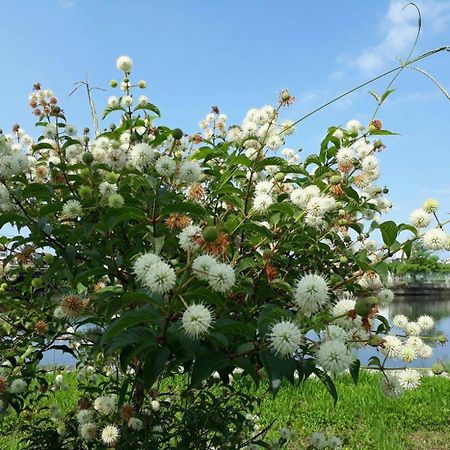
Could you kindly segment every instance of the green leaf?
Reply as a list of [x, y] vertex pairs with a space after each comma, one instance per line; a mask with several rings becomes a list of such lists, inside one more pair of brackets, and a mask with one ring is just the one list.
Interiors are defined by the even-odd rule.
[[[284, 377], [294, 383], [294, 373], [296, 369], [297, 365], [296, 361], [292, 358], [284, 359], [279, 358], [274, 355], [271, 351], [267, 350], [262, 350], [259, 354], [260, 359], [272, 383], [272, 389], [273, 391], [277, 391], [279, 388]], [[273, 384], [275, 382], [277, 382], [277, 386]], [[278, 385], [278, 381], [280, 382]]]
[[338, 394], [335, 385], [333, 381], [327, 373], [316, 367], [313, 371], [326, 387], [332, 397], [334, 401], [335, 406], [338, 400]]
[[269, 208], [269, 212], [278, 211], [282, 213], [287, 216], [292, 217], [294, 216], [294, 210], [292, 206], [285, 202], [279, 202], [281, 203], [276, 203], [270, 206]]
[[393, 93], [396, 89], [389, 89], [385, 91], [382, 95], [380, 100], [380, 104], [385, 101], [387, 97]]
[[135, 326], [142, 323], [148, 322], [154, 320], [157, 316], [156, 311], [150, 305], [146, 305], [136, 310], [131, 310], [126, 312], [117, 319], [110, 325], [106, 329], [102, 337], [102, 343], [104, 343], [111, 339], [125, 329]]
[[170, 354], [170, 349], [166, 347], [159, 347], [148, 353], [145, 359], [143, 370], [143, 374], [144, 384], [147, 389], [150, 389], [161, 374], [164, 370], [167, 361], [168, 361]]
[[134, 111], [142, 110], [146, 110], [154, 112], [159, 118], [161, 115], [160, 110], [154, 105], [148, 102], [144, 103], [140, 103], [135, 109], [134, 107]]
[[381, 367], [382, 365], [381, 361], [380, 360], [377, 356], [373, 356], [369, 359], [368, 363], [368, 367], [369, 366]]
[[225, 354], [220, 352], [210, 352], [206, 353], [203, 353], [197, 356], [196, 356], [193, 367], [192, 371], [191, 382], [191, 386], [195, 388], [200, 386], [201, 382], [209, 377], [214, 371], [218, 371], [227, 367], [231, 366], [231, 361], [227, 358]]
[[115, 111], [119, 111], [126, 112], [126, 110], [122, 107], [120, 105], [120, 103], [114, 106], [108, 106], [104, 109], [102, 117], [102, 119], [105, 119], [111, 112]]
[[386, 130], [375, 130], [370, 132], [371, 135], [400, 135], [397, 133]]
[[380, 224], [379, 227], [380, 230], [382, 235], [383, 241], [387, 247], [390, 247], [395, 241], [397, 237], [398, 233], [398, 229], [396, 224], [392, 221], [387, 221]]
[[383, 261], [381, 261], [372, 266], [374, 271], [379, 275], [383, 283], [387, 283], [389, 272], [389, 267], [387, 263]]
[[32, 152], [33, 152], [44, 149], [49, 149], [54, 150], [54, 148], [51, 144], [46, 142], [41, 142], [43, 143], [39, 143], [32, 146]]
[[182, 213], [188, 213], [194, 216], [197, 216], [203, 218], [206, 216], [206, 210], [200, 205], [195, 203], [189, 202], [174, 202], [166, 207], [161, 208], [160, 216], [163, 217], [175, 212]]
[[356, 385], [358, 384], [359, 375], [360, 371], [361, 363], [359, 359], [356, 359], [351, 363], [350, 368], [350, 373], [354, 382], [355, 386]]
[[289, 313], [287, 311], [272, 304], [268, 304], [263, 307], [257, 320], [257, 325], [258, 331], [261, 336], [265, 335], [268, 331], [271, 325], [281, 320], [289, 317]]

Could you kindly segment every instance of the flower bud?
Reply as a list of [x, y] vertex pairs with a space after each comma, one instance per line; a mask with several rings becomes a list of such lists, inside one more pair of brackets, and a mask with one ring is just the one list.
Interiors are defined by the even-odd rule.
[[336, 185], [340, 183], [341, 179], [341, 176], [338, 174], [330, 177], [329, 180], [332, 185]]
[[215, 242], [217, 238], [218, 234], [217, 229], [215, 226], [209, 226], [205, 228], [203, 232], [203, 238], [208, 242]]
[[89, 165], [90, 163], [91, 165], [94, 160], [94, 157], [92, 153], [90, 152], [84, 152], [82, 156], [82, 160], [84, 163]]
[[184, 135], [182, 130], [180, 128], [176, 128], [172, 130], [172, 135], [175, 140], [179, 140], [182, 139], [183, 135]]
[[373, 347], [377, 347], [383, 342], [383, 338], [377, 334], [375, 334], [370, 336], [367, 342], [368, 344], [369, 345]]
[[364, 317], [369, 315], [371, 311], [372, 307], [372, 303], [370, 299], [368, 298], [361, 298], [356, 301], [355, 308], [355, 312], [360, 316]]
[[118, 85], [117, 81], [113, 79], [110, 81], [110, 85], [112, 88], [116, 88]]
[[433, 374], [438, 375], [442, 374], [445, 370], [444, 366], [440, 363], [437, 363], [433, 364], [431, 369], [433, 373]]

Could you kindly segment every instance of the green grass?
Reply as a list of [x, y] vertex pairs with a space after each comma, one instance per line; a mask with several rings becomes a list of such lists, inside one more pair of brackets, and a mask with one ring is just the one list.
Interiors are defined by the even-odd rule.
[[[265, 424], [275, 421], [274, 430], [287, 425], [296, 434], [290, 449], [306, 449], [309, 437], [313, 432], [320, 431], [328, 435], [335, 435], [346, 441], [346, 449], [377, 450], [450, 450], [450, 379], [438, 377], [425, 377], [419, 389], [405, 393], [402, 397], [395, 399], [386, 398], [380, 393], [378, 375], [362, 373], [358, 386], [354, 386], [350, 377], [344, 376], [335, 381], [340, 398], [336, 406], [323, 385], [318, 380], [310, 380], [298, 386], [285, 385], [274, 399], [271, 393], [265, 393], [265, 386], [260, 386], [260, 392], [264, 397], [261, 414], [261, 421]], [[19, 436], [10, 430], [17, 429], [17, 417], [11, 413], [5, 420], [0, 428], [0, 450], [19, 450]], [[71, 388], [56, 393], [56, 401], [63, 410], [75, 407], [78, 397], [73, 383]], [[43, 402], [38, 408], [48, 406]], [[67, 375], [66, 380], [72, 379]]]
[[421, 387], [417, 390], [406, 392], [402, 397], [394, 399], [385, 398], [379, 388], [379, 376], [362, 372], [358, 386], [354, 386], [350, 377], [340, 377], [336, 382], [338, 392], [340, 397], [335, 407], [323, 384], [313, 379], [299, 386], [287, 386], [280, 391], [274, 400], [270, 397], [264, 402], [262, 416], [267, 423], [274, 419], [279, 426], [289, 423], [292, 430], [298, 435], [291, 449], [305, 448], [309, 436], [317, 430], [346, 439], [348, 449], [405, 450], [415, 449], [426, 450], [450, 450], [450, 379], [431, 377], [424, 378]]

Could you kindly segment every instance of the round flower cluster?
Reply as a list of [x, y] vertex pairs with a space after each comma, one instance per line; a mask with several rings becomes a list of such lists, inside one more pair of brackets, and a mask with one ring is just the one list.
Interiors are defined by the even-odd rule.
[[235, 273], [232, 267], [227, 264], [218, 262], [215, 258], [209, 255], [200, 255], [195, 258], [192, 264], [192, 270], [198, 279], [207, 281], [209, 285], [215, 292], [226, 293], [234, 286], [236, 279]]
[[165, 262], [158, 256], [152, 253], [145, 253], [137, 257], [133, 265], [133, 270], [139, 280], [154, 293], [163, 294], [173, 289], [176, 282], [176, 275], [174, 270], [170, 265]]
[[422, 234], [421, 239], [425, 247], [430, 250], [450, 250], [450, 235], [443, 229], [443, 225], [439, 221], [436, 215], [439, 207], [439, 202], [435, 199], [432, 198], [425, 200], [421, 209], [417, 209], [412, 212], [410, 217], [410, 221], [415, 228], [425, 228], [430, 225], [431, 222], [434, 216], [437, 222], [437, 226], [426, 231]]
[[299, 308], [299, 310], [309, 317], [324, 308], [329, 299], [329, 286], [326, 280], [322, 276], [315, 274], [307, 274], [300, 279], [297, 283], [294, 294], [294, 301]]

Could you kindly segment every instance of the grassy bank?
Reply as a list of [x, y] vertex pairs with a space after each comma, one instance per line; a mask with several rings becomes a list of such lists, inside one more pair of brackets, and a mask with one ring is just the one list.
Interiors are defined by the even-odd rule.
[[[355, 387], [349, 377], [342, 377], [337, 380], [337, 387], [340, 397], [336, 407], [322, 384], [314, 380], [310, 380], [299, 386], [285, 386], [274, 399], [271, 394], [266, 394], [261, 413], [261, 422], [267, 424], [275, 420], [275, 429], [287, 426], [296, 433], [290, 449], [305, 449], [311, 433], [319, 431], [345, 439], [347, 449], [376, 450], [450, 450], [450, 379], [435, 377], [424, 379], [420, 388], [414, 391], [410, 391], [400, 398], [394, 399], [387, 399], [380, 393], [378, 376], [362, 372], [359, 385]], [[20, 436], [14, 432], [18, 427], [18, 419], [11, 413], [5, 420], [0, 431], [0, 450], [13, 450], [20, 449], [18, 442]], [[63, 410], [75, 405], [78, 397], [73, 384], [68, 390], [57, 392], [56, 401]], [[39, 408], [46, 405], [35, 405]]]

